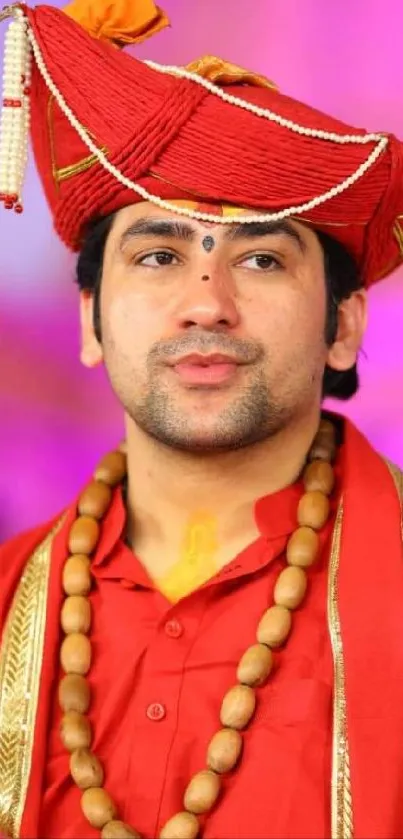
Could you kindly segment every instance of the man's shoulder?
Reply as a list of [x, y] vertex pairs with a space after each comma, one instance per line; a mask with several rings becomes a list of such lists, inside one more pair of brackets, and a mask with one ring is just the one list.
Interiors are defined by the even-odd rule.
[[36, 550], [52, 532], [57, 524], [60, 516], [14, 536], [0, 546], [0, 635], [15, 592], [28, 561]]
[[403, 504], [403, 470], [398, 466], [387, 458], [383, 458], [391, 474], [395, 484], [398, 493]]
[[[344, 418], [343, 423], [346, 454], [345, 464], [349, 479], [353, 481], [354, 486], [358, 485], [369, 493], [373, 491], [378, 493], [380, 484], [386, 491], [390, 491], [395, 495], [401, 496], [399, 500], [403, 501], [403, 474], [402, 467], [397, 465], [376, 448], [372, 442], [364, 434], [351, 420]], [[388, 476], [385, 483], [385, 476]]]

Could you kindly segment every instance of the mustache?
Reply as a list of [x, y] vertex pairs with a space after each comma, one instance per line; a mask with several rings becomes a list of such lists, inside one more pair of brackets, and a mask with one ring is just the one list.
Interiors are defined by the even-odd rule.
[[238, 361], [246, 364], [258, 361], [264, 354], [264, 348], [259, 342], [239, 339], [222, 332], [202, 331], [198, 332], [194, 331], [178, 337], [159, 341], [153, 346], [148, 355], [148, 361], [153, 364], [159, 362], [165, 362], [177, 357], [195, 353], [205, 354], [212, 353], [220, 353], [234, 356]]

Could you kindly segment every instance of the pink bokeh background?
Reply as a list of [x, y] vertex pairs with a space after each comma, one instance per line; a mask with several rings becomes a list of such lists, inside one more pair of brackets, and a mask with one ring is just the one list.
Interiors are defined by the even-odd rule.
[[[50, 216], [31, 160], [24, 197], [25, 213], [21, 218], [0, 210], [0, 541], [55, 514], [71, 501], [88, 477], [99, 456], [122, 437], [122, 416], [103, 371], [89, 372], [79, 364], [78, 296], [74, 281], [74, 260], [54, 236]], [[338, 0], [337, 4], [318, 0], [198, 0], [160, 0], [171, 19], [172, 27], [138, 47], [136, 55], [165, 63], [185, 64], [206, 53], [215, 54], [268, 76], [285, 92], [353, 124], [373, 130], [391, 130], [403, 139], [401, 34], [403, 26], [403, 8], [400, 0]], [[370, 292], [370, 321], [360, 365], [362, 389], [349, 404], [336, 406], [354, 420], [379, 450], [403, 466], [403, 272], [398, 272]]]

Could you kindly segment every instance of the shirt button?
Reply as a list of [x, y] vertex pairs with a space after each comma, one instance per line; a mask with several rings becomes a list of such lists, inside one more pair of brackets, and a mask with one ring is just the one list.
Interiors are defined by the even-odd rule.
[[172, 638], [179, 638], [183, 633], [183, 627], [181, 623], [175, 619], [166, 622], [165, 627], [165, 631], [168, 636]]
[[153, 703], [148, 706], [146, 713], [147, 717], [152, 721], [159, 721], [163, 719], [166, 715], [166, 711], [165, 706], [159, 703]]

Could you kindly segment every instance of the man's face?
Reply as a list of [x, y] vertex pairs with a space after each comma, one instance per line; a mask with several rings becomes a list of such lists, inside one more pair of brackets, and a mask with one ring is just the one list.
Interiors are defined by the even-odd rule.
[[270, 226], [262, 223], [251, 225], [225, 224], [207, 225], [163, 210], [142, 202], [118, 212], [106, 244], [101, 291], [102, 354], [113, 389], [132, 422], [166, 446], [189, 451], [233, 450], [265, 439], [320, 405], [323, 373], [328, 351], [325, 340], [326, 296], [323, 253], [315, 233], [306, 226], [292, 221]]

